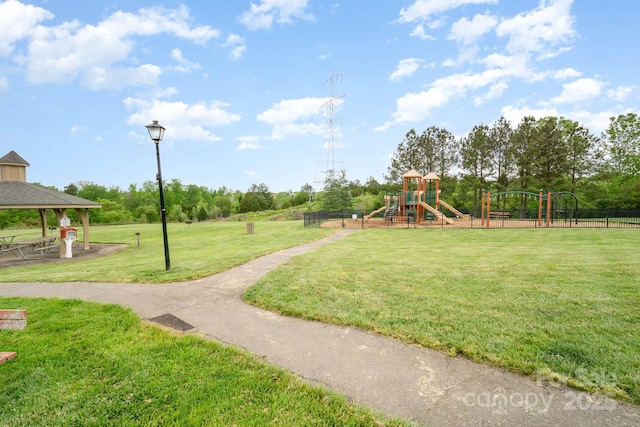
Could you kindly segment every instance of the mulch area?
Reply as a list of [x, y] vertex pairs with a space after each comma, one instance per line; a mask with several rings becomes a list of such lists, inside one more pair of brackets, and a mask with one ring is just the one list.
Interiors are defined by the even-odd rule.
[[43, 264], [59, 262], [71, 262], [85, 259], [89, 259], [107, 256], [125, 249], [129, 245], [123, 244], [91, 244], [89, 249], [86, 250], [81, 247], [73, 247], [72, 252], [72, 258], [60, 258], [60, 253], [58, 249], [53, 250], [46, 254], [41, 258], [26, 258], [23, 262], [11, 254], [6, 254], [0, 257], [0, 269], [4, 268]]
[[[448, 224], [437, 221], [423, 221], [419, 224], [411, 222], [401, 221], [390, 222], [385, 221], [381, 218], [373, 218], [364, 221], [361, 219], [354, 220], [349, 218], [342, 220], [333, 220], [322, 222], [321, 227], [332, 228], [368, 228], [409, 229], [462, 228], [466, 229], [475, 228], [487, 228], [486, 223], [483, 226], [480, 219], [460, 219], [454, 220], [453, 224]], [[538, 227], [537, 220], [492, 219], [489, 222], [489, 228], [534, 228]], [[570, 226], [564, 222], [560, 222], [550, 226], [557, 228]], [[543, 221], [542, 227], [546, 227]]]

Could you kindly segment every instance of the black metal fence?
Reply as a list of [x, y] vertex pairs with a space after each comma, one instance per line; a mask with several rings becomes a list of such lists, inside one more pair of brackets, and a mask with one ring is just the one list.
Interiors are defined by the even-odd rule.
[[[554, 210], [547, 221], [546, 212], [543, 213], [543, 218], [539, 219], [537, 210], [523, 211], [500, 211], [498, 216], [494, 211], [488, 221], [490, 228], [541, 227], [547, 227], [578, 228], [640, 228], [640, 209], [570, 209], [568, 210]], [[349, 228], [379, 228], [383, 226], [389, 228], [421, 228], [425, 227], [460, 228], [481, 228], [487, 226], [487, 219], [476, 218], [465, 215], [465, 218], [454, 218], [451, 224], [445, 222], [444, 218], [421, 221], [417, 226], [413, 217], [400, 217], [384, 218], [382, 213], [373, 216], [370, 221], [365, 218], [370, 212], [350, 210], [333, 211], [324, 210], [304, 213], [304, 226], [320, 226], [325, 223], [330, 223], [325, 226]]]

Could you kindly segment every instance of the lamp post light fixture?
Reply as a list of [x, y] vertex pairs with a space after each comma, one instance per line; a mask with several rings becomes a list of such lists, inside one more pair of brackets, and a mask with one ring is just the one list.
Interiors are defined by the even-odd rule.
[[159, 191], [161, 212], [161, 216], [163, 231], [164, 248], [166, 271], [170, 271], [170, 260], [167, 231], [166, 218], [166, 212], [164, 199], [163, 186], [159, 149], [159, 143], [162, 139], [165, 131], [165, 128], [159, 124], [157, 120], [153, 120], [153, 124], [145, 125], [151, 138], [155, 144], [157, 161], [157, 179], [159, 187]]

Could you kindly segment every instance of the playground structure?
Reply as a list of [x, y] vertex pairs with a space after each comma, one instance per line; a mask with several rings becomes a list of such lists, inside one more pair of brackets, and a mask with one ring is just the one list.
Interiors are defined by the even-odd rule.
[[[385, 206], [363, 217], [366, 222], [378, 214], [383, 213], [384, 222], [411, 222], [415, 224], [422, 224], [428, 220], [430, 224], [435, 220], [440, 223], [451, 225], [457, 220], [468, 219], [468, 215], [462, 213], [440, 198], [440, 178], [433, 172], [423, 176], [415, 170], [411, 170], [403, 175], [403, 192], [395, 195], [385, 194]], [[443, 208], [456, 217], [452, 218], [443, 213]]]
[[461, 212], [440, 198], [440, 178], [432, 172], [424, 176], [412, 169], [403, 175], [403, 192], [385, 195], [385, 205], [367, 214], [351, 210], [345, 211], [321, 211], [304, 213], [304, 227], [316, 224], [323, 227], [362, 228], [427, 228], [431, 227], [466, 228], [560, 227], [640, 228], [640, 210], [578, 209], [578, 200], [575, 194], [567, 191], [554, 192], [541, 190], [537, 192], [510, 190], [512, 191], [493, 192], [489, 189], [483, 189], [479, 213], [474, 207], [475, 217]]
[[[554, 192], [541, 190], [534, 192], [513, 190], [492, 192], [489, 188], [482, 190], [480, 207], [474, 210], [475, 216], [463, 214], [440, 199], [439, 178], [432, 173], [423, 177], [415, 171], [411, 171], [404, 175], [403, 193], [385, 195], [385, 205], [369, 214], [352, 210], [304, 212], [304, 227], [315, 225], [325, 227], [360, 228], [501, 228], [525, 227], [530, 228], [571, 228], [640, 228], [640, 209], [579, 209], [576, 195], [567, 191]], [[449, 217], [435, 207], [449, 211]]]

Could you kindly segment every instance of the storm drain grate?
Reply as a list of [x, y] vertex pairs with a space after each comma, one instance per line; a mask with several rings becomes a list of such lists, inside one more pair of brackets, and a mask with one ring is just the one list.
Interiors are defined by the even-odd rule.
[[167, 313], [162, 315], [152, 318], [147, 319], [150, 321], [179, 331], [185, 332], [195, 327], [179, 318], [169, 313]]

